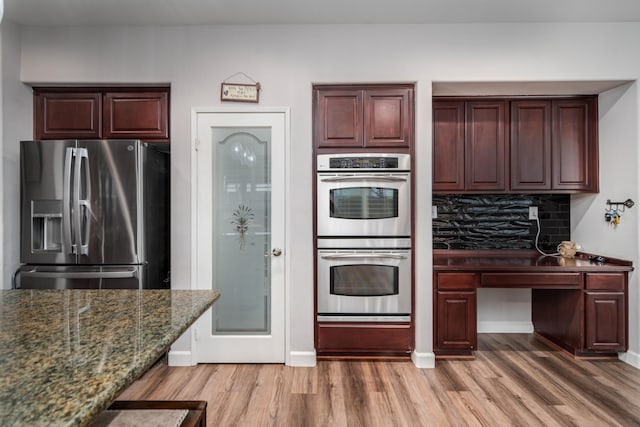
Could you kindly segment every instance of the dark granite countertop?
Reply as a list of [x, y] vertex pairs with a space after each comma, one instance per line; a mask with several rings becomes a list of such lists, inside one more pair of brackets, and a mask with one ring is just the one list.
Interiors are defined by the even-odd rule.
[[628, 261], [605, 257], [599, 260], [597, 255], [582, 253], [577, 253], [574, 259], [568, 259], [557, 256], [544, 256], [535, 251], [521, 250], [433, 250], [433, 267], [435, 271], [449, 270], [470, 271], [491, 271], [536, 272], [572, 272], [605, 271], [633, 271], [632, 263]]
[[217, 291], [154, 290], [0, 290], [0, 426], [82, 426], [87, 424], [168, 350], [170, 346], [219, 296]]

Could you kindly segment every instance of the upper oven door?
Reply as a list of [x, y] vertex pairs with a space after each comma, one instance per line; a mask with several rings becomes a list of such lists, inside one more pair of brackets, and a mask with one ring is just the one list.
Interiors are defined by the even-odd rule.
[[319, 237], [376, 236], [411, 236], [411, 192], [410, 172], [368, 173], [354, 173], [317, 173], [317, 233]]

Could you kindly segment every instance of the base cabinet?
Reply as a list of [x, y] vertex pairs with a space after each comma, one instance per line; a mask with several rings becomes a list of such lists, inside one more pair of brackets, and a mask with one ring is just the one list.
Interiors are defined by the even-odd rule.
[[435, 306], [435, 314], [434, 335], [435, 339], [434, 350], [436, 354], [469, 354], [477, 348], [477, 304], [476, 289], [479, 283], [480, 275], [476, 273], [453, 272], [434, 273], [435, 290], [434, 294]]
[[585, 295], [586, 315], [585, 336], [587, 350], [598, 351], [624, 351], [626, 348], [626, 333], [624, 310], [624, 293], [587, 292]]
[[626, 274], [604, 273], [586, 274], [585, 297], [585, 346], [588, 351], [607, 351], [619, 352], [626, 351], [628, 347], [628, 333], [627, 326], [628, 310], [627, 291], [628, 283]]
[[476, 312], [476, 290], [470, 291], [437, 291], [437, 309], [436, 350], [445, 349], [452, 351], [459, 350], [465, 350], [469, 351], [477, 349]]
[[532, 290], [531, 317], [535, 333], [577, 356], [615, 356], [617, 352], [625, 352], [628, 347], [628, 272], [515, 272], [497, 271], [465, 272], [444, 271], [434, 273], [434, 350], [437, 355], [470, 355], [477, 347], [476, 288], [527, 288]]

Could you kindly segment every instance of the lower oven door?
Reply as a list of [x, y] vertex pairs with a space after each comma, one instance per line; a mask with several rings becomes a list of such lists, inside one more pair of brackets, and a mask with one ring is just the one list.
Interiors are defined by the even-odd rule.
[[411, 312], [411, 249], [373, 250], [366, 249], [340, 250], [319, 249], [318, 254], [318, 316], [324, 320], [331, 318], [335, 320], [391, 320], [386, 316], [409, 316]]

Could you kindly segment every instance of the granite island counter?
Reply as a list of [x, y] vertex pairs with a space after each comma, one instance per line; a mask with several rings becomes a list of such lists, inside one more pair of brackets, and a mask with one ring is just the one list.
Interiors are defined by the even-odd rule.
[[436, 250], [433, 255], [434, 339], [434, 350], [437, 356], [470, 356], [477, 347], [477, 290], [484, 288], [520, 288], [531, 289], [531, 321], [536, 335], [579, 357], [617, 357], [617, 353], [626, 351], [628, 347], [628, 275], [633, 269], [632, 262], [583, 253], [577, 253], [574, 259], [540, 255], [535, 251], [492, 251]]
[[193, 322], [212, 305], [219, 296], [217, 291], [159, 290], [12, 290], [0, 291], [0, 426], [84, 426], [103, 410], [129, 385], [150, 367]]

